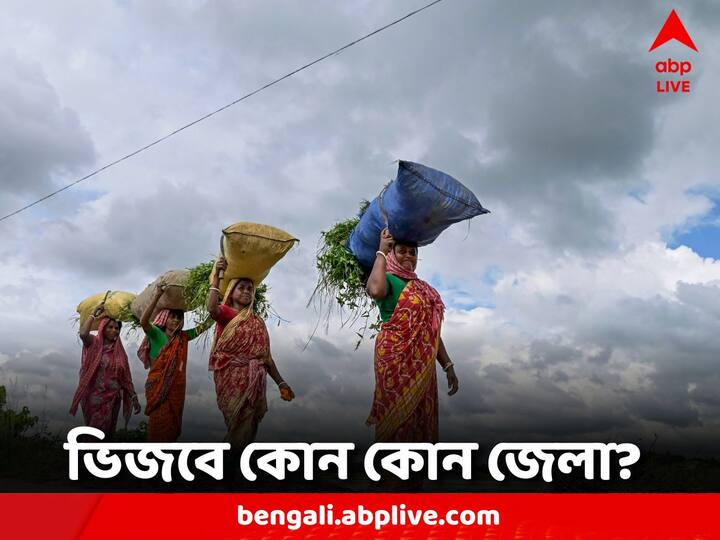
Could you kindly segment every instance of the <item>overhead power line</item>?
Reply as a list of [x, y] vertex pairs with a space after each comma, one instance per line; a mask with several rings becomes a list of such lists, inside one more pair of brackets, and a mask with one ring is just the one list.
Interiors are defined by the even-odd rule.
[[110, 168], [162, 142], [187, 129], [241, 102], [294, 75], [337, 54], [411, 17], [443, 1], [444, 0], [434, 0], [434, 1], [366, 34], [359, 38], [300, 67], [248, 93], [225, 105], [174, 130], [142, 147], [135, 150], [48, 194], [0, 218], [0, 222], [10, 218], [33, 207]]

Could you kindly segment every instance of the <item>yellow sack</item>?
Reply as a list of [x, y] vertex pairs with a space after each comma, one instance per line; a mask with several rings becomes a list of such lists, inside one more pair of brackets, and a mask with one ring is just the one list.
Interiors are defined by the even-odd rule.
[[[220, 289], [223, 296], [230, 281], [237, 278], [250, 278], [256, 286], [265, 279], [274, 265], [283, 258], [298, 240], [285, 231], [271, 226], [248, 222], [239, 222], [224, 229], [222, 241], [224, 255], [228, 263], [228, 267], [220, 283]], [[214, 270], [210, 277], [211, 283], [214, 277]]]
[[164, 273], [144, 289], [134, 300], [131, 306], [133, 314], [140, 320], [145, 309], [150, 303], [154, 296], [157, 282], [162, 282], [168, 286], [160, 299], [151, 317], [151, 322], [159, 311], [166, 309], [180, 309], [185, 311], [186, 307], [184, 293], [185, 286], [190, 274], [190, 270], [173, 270]]
[[[121, 291], [111, 291], [108, 295], [105, 301], [105, 314], [112, 319], [128, 322], [130, 318], [127, 314], [126, 308], [130, 305], [135, 298], [133, 293]], [[98, 306], [105, 298], [106, 292], [102, 292], [94, 295], [84, 300], [77, 306], [76, 310], [80, 317], [80, 327], [84, 324], [88, 317], [90, 317]], [[97, 330], [99, 326], [100, 320], [94, 320], [91, 330]]]

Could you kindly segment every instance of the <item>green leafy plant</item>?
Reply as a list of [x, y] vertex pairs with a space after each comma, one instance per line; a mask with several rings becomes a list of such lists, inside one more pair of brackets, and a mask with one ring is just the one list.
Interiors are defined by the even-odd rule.
[[[210, 286], [210, 278], [214, 264], [214, 260], [209, 262], [200, 264], [193, 268], [189, 268], [190, 272], [184, 291], [187, 310], [192, 311], [195, 315], [195, 323], [201, 324], [208, 320], [209, 315], [206, 304]], [[280, 318], [272, 308], [267, 296], [268, 288], [266, 284], [262, 283], [255, 288], [254, 312], [265, 320], [272, 316]]]
[[23, 435], [32, 427], [36, 425], [39, 420], [37, 416], [32, 415], [27, 407], [22, 407], [19, 412], [7, 407], [7, 395], [5, 386], [0, 386], [0, 435], [7, 437], [17, 437]]
[[59, 474], [66, 462], [61, 439], [47, 432], [46, 423], [42, 421], [25, 406], [14, 408], [8, 405], [6, 387], [0, 385], [0, 479], [21, 478], [23, 482], [29, 479], [38, 478], [45, 479], [52, 478], [63, 479]]
[[184, 289], [185, 301], [187, 310], [195, 312], [195, 319], [197, 323], [201, 323], [209, 316], [206, 305], [210, 284], [209, 280], [213, 267], [213, 260], [199, 265], [189, 269], [190, 273]]
[[126, 324], [131, 331], [137, 331], [140, 327], [140, 322], [138, 318], [133, 314], [131, 307], [131, 303], [124, 305], [120, 312], [120, 320], [122, 320], [124, 327]]
[[327, 230], [322, 231], [316, 260], [316, 268], [318, 272], [318, 281], [308, 304], [315, 304], [319, 312], [319, 322], [324, 318], [327, 325], [334, 306], [338, 307], [342, 326], [355, 324], [359, 320], [365, 320], [362, 329], [356, 333], [359, 339], [356, 348], [360, 345], [368, 329], [375, 330], [379, 328], [379, 320], [371, 323], [371, 316], [376, 306], [366, 291], [367, 275], [356, 258], [347, 247], [347, 243], [353, 230], [369, 205], [368, 201], [362, 201], [359, 216], [337, 223]]
[[253, 305], [255, 313], [264, 319], [268, 319], [271, 315], [279, 319], [279, 315], [273, 309], [268, 299], [267, 294], [269, 288], [266, 284], [262, 283], [255, 289], [255, 296]]

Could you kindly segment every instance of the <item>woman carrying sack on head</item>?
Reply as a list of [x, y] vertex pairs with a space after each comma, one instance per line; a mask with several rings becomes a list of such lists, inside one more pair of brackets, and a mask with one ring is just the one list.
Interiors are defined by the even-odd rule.
[[158, 283], [152, 300], [143, 312], [140, 322], [146, 337], [137, 353], [144, 365], [149, 371], [145, 387], [146, 405], [145, 414], [149, 416], [148, 427], [148, 442], [176, 442], [181, 433], [186, 384], [186, 368], [188, 349], [188, 342], [199, 336], [203, 330], [200, 326], [183, 332], [184, 311], [180, 309], [166, 309], [159, 312], [151, 325], [150, 320], [157, 304], [167, 288], [163, 283]]
[[[79, 404], [82, 410], [85, 425], [99, 429], [104, 432], [106, 440], [114, 436], [121, 403], [126, 429], [132, 410], [137, 415], [141, 409], [134, 387], [126, 353], [120, 337], [121, 323], [104, 315], [104, 302], [83, 322], [79, 333], [83, 346], [79, 384], [70, 407], [70, 414], [75, 415]], [[93, 336], [90, 332], [94, 321], [101, 318], [97, 334]]]
[[217, 324], [215, 340], [209, 360], [209, 369], [214, 375], [218, 406], [223, 415], [227, 428], [226, 442], [230, 443], [235, 454], [255, 440], [259, 424], [267, 410], [266, 393], [266, 374], [270, 375], [278, 386], [283, 400], [290, 401], [295, 397], [293, 391], [280, 375], [271, 353], [268, 333], [264, 320], [254, 312], [255, 284], [248, 278], [233, 279], [229, 284], [223, 302], [219, 302], [220, 288], [220, 276], [227, 268], [227, 262], [223, 256], [216, 261], [207, 303], [208, 311]]
[[380, 246], [367, 285], [367, 291], [378, 305], [383, 323], [376, 339], [374, 365], [376, 384], [372, 408], [366, 424], [375, 426], [377, 442], [427, 442], [434, 443], [438, 441], [438, 393], [435, 366], [436, 359], [447, 376], [449, 395], [454, 395], [458, 389], [458, 380], [440, 335], [445, 306], [438, 292], [414, 273], [417, 263], [417, 244], [394, 239], [386, 228], [381, 233]]

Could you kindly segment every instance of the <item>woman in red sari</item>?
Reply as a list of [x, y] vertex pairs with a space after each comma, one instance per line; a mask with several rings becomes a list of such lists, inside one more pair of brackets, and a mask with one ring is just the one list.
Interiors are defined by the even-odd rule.
[[435, 365], [436, 359], [447, 376], [449, 395], [454, 395], [458, 389], [458, 380], [440, 335], [444, 311], [444, 305], [438, 292], [414, 273], [417, 263], [417, 245], [394, 239], [386, 228], [381, 234], [380, 245], [367, 285], [368, 294], [377, 302], [383, 323], [376, 340], [374, 365], [376, 384], [374, 399], [367, 424], [375, 426], [375, 438], [377, 442], [438, 442], [438, 393]]
[[255, 440], [259, 424], [267, 410], [266, 393], [266, 376], [268, 373], [279, 387], [282, 399], [289, 401], [295, 397], [290, 387], [280, 375], [271, 353], [269, 337], [264, 320], [255, 313], [253, 308], [255, 288], [252, 280], [243, 278], [231, 281], [221, 305], [219, 301], [219, 275], [227, 269], [227, 263], [224, 258], [219, 258], [216, 265], [215, 277], [209, 292], [207, 305], [210, 315], [217, 323], [215, 340], [209, 360], [209, 369], [214, 375], [218, 406], [223, 415], [227, 428], [225, 442], [230, 442], [234, 455]]
[[70, 414], [75, 415], [79, 404], [82, 410], [85, 424], [104, 431], [106, 440], [114, 436], [121, 403], [126, 427], [133, 409], [136, 415], [141, 411], [133, 383], [127, 357], [120, 337], [121, 323], [104, 316], [99, 325], [97, 335], [93, 336], [90, 332], [94, 321], [100, 318], [104, 311], [104, 304], [100, 304], [95, 311], [83, 324], [79, 333], [83, 346], [80, 380], [70, 408]]
[[148, 425], [148, 442], [176, 442], [181, 435], [186, 386], [186, 368], [188, 349], [188, 343], [202, 333], [203, 329], [199, 327], [183, 332], [184, 312], [178, 309], [160, 311], [151, 325], [150, 318], [165, 290], [164, 284], [158, 284], [154, 297], [143, 313], [140, 322], [146, 336], [138, 352], [138, 356], [149, 371], [145, 387], [146, 406], [145, 414], [149, 416]]

